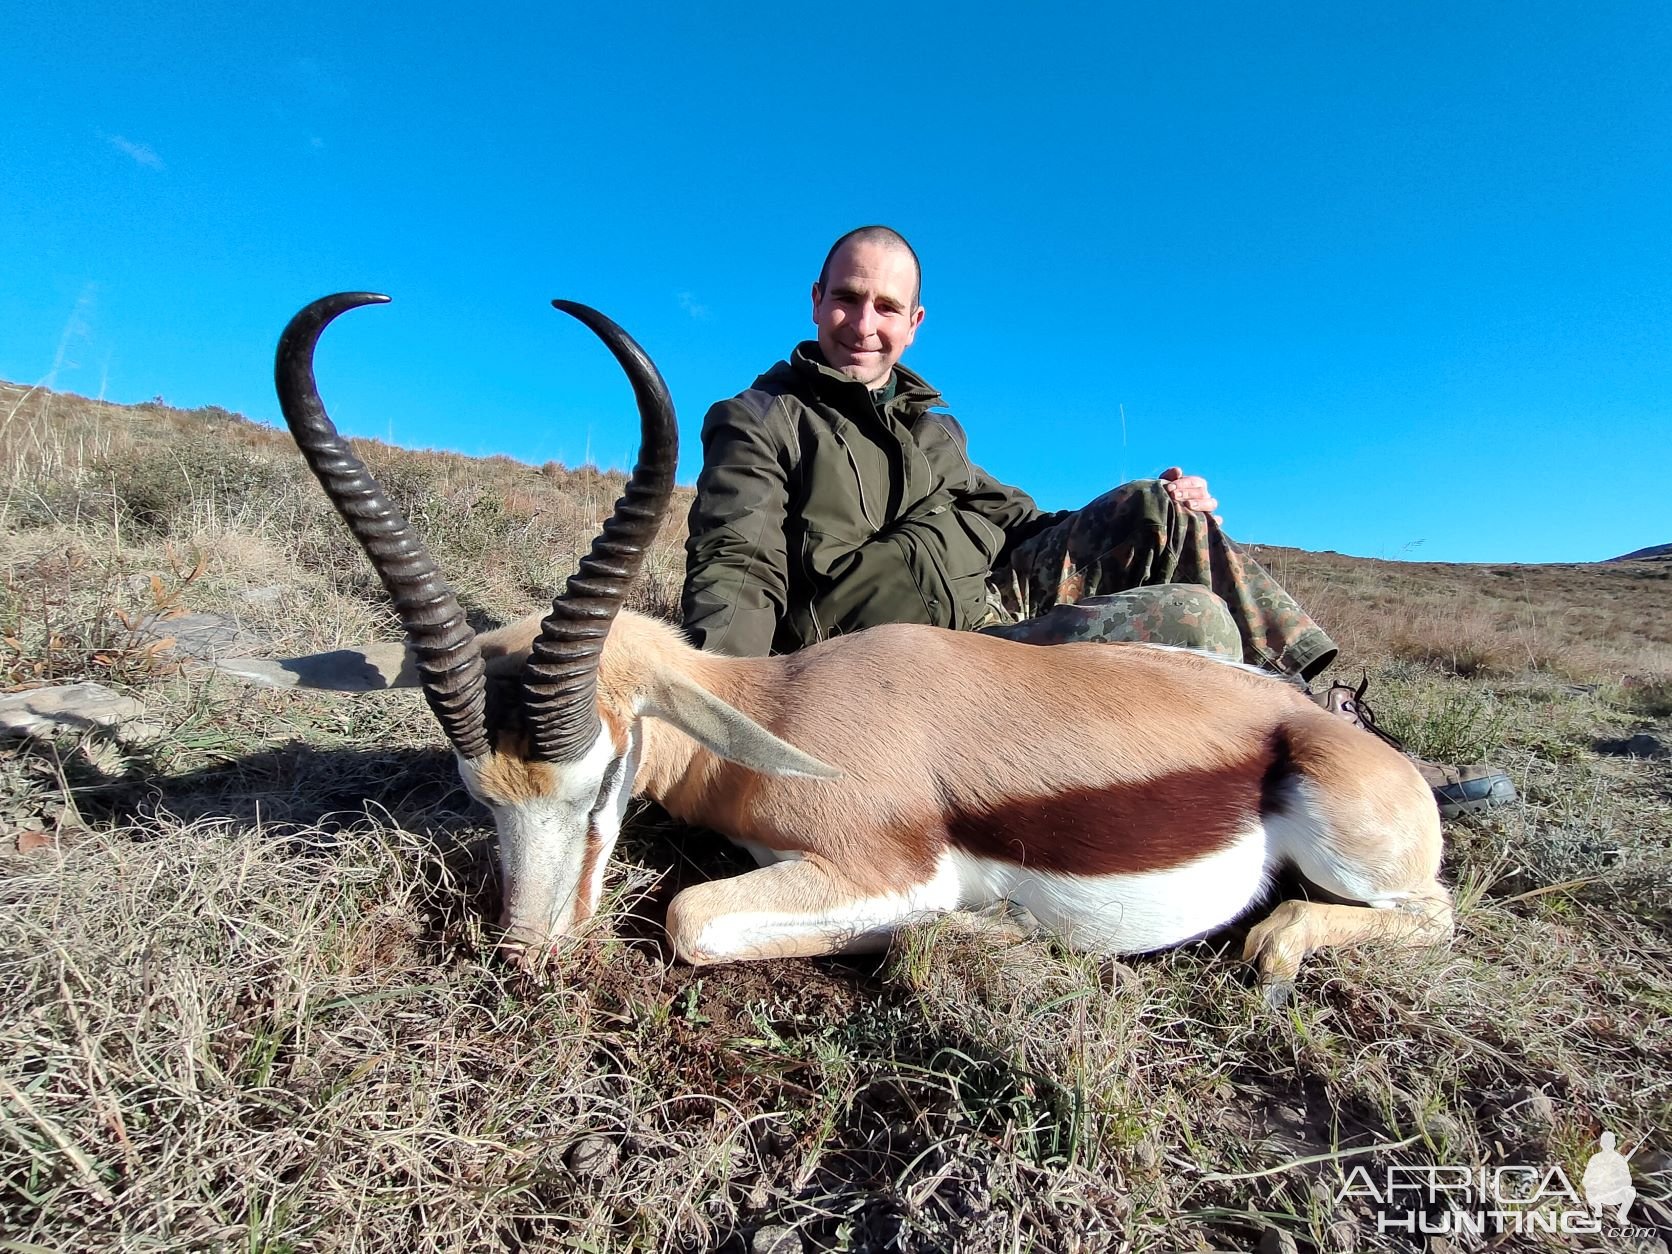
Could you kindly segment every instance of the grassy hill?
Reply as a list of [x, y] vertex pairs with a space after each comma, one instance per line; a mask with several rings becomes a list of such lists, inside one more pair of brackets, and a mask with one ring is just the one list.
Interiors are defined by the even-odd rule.
[[[1672, 763], [1602, 751], [1641, 730], [1672, 737], [1672, 564], [1650, 561], [1551, 566], [1395, 564], [1267, 547], [1258, 553], [1343, 643], [1342, 678], [1368, 671], [1381, 722], [1421, 753], [1509, 769], [1522, 803], [1450, 826], [1446, 876], [1459, 898], [1459, 935], [1449, 952], [1345, 954], [1314, 959], [1289, 1010], [1266, 1011], [1229, 934], [1167, 954], [1110, 962], [994, 938], [959, 918], [916, 932], [882, 962], [787, 962], [697, 971], [669, 964], [660, 944], [659, 912], [681, 884], [746, 865], [719, 839], [645, 810], [623, 836], [611, 915], [538, 985], [491, 962], [481, 919], [494, 915], [489, 826], [461, 789], [428, 713], [410, 692], [362, 698], [252, 690], [179, 658], [168, 625], [223, 614], [275, 656], [399, 636], [380, 588], [283, 435], [217, 410], [114, 406], [0, 383], [0, 450], [4, 455], [0, 659], [5, 689], [94, 680], [141, 701], [162, 735], [141, 743], [98, 734], [4, 746], [0, 760], [0, 1249], [311, 1250], [1175, 1250], [1249, 1248], [1282, 1232], [1315, 1249], [1410, 1249], [1364, 1199], [1337, 1200], [1356, 1165], [1560, 1166], [1576, 1185], [1605, 1128], [1629, 1150], [1640, 1198], [1672, 1192], [1672, 855]], [[621, 488], [620, 475], [410, 452], [367, 441], [359, 449], [416, 523], [479, 626], [506, 620], [550, 599]], [[631, 603], [671, 615], [683, 566], [678, 506]], [[1518, 1236], [1503, 1248], [1567, 1248], [1572, 1238]]]
[[1668, 543], [1641, 548], [1609, 560], [1618, 562], [1651, 559], [1664, 561], [1672, 559], [1672, 543]]

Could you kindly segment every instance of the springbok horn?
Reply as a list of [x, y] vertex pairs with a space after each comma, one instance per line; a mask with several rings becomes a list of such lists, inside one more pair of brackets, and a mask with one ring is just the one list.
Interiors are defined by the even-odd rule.
[[621, 499], [544, 622], [524, 673], [525, 706], [532, 759], [551, 762], [573, 761], [584, 755], [599, 735], [596, 695], [598, 665], [605, 638], [666, 512], [674, 483], [678, 436], [673, 406], [662, 376], [638, 344], [611, 320], [587, 306], [557, 299], [552, 305], [580, 320], [602, 340], [626, 372], [635, 393], [642, 422], [639, 458]]
[[279, 340], [275, 368], [276, 386], [283, 415], [309, 467], [361, 546], [394, 602], [398, 618], [408, 634], [423, 692], [449, 740], [464, 759], [479, 758], [489, 751], [485, 721], [485, 671], [480, 648], [453, 591], [438, 572], [434, 559], [330, 420], [318, 395], [313, 368], [314, 350], [323, 328], [348, 308], [388, 302], [388, 296], [361, 292], [333, 294], [311, 303], [292, 319]]

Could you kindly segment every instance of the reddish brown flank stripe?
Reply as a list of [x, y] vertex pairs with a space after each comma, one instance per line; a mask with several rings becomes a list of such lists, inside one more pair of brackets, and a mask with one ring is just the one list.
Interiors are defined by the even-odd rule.
[[1175, 773], [1148, 781], [1020, 799], [984, 813], [951, 812], [946, 829], [953, 845], [971, 854], [1045, 871], [1087, 875], [1132, 874], [1169, 868], [1191, 862], [1227, 846], [1234, 837], [1276, 806], [1277, 788], [1290, 772], [1286, 743], [1275, 738], [1267, 752], [1236, 765]]

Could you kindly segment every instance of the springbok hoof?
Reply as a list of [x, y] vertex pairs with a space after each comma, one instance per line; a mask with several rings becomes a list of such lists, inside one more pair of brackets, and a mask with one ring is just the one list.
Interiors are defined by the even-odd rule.
[[1276, 979], [1262, 979], [1260, 986], [1262, 998], [1267, 1009], [1273, 1012], [1279, 1012], [1285, 1009], [1294, 996], [1295, 986], [1292, 979], [1278, 978]]

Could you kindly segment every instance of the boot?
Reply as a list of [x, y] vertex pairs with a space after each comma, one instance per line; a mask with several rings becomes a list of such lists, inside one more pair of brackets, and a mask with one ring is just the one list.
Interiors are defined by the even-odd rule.
[[1369, 682], [1366, 676], [1357, 688], [1337, 682], [1323, 693], [1308, 693], [1320, 707], [1379, 737], [1408, 756], [1433, 792], [1442, 819], [1454, 819], [1465, 813], [1474, 813], [1514, 802], [1518, 797], [1508, 774], [1484, 764], [1454, 766], [1431, 762], [1412, 756], [1395, 737], [1376, 726], [1374, 715], [1363, 700]]

